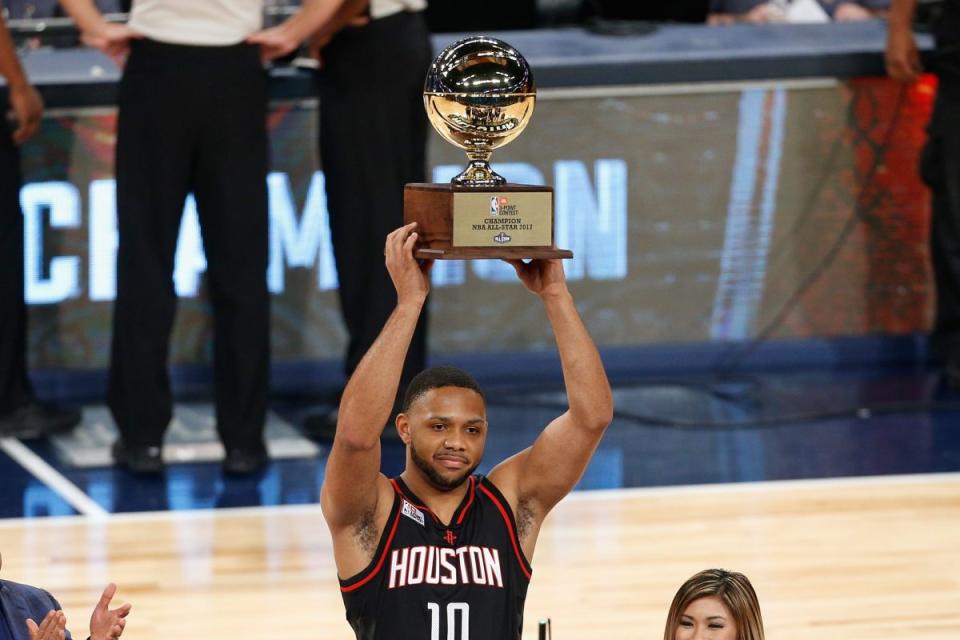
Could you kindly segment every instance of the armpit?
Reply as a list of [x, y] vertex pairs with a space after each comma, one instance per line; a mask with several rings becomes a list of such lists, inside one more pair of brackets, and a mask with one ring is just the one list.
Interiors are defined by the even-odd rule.
[[531, 532], [535, 522], [536, 514], [532, 505], [532, 501], [527, 498], [521, 498], [518, 502], [516, 513], [515, 515], [517, 527], [517, 535], [520, 540], [524, 540]]
[[375, 518], [375, 512], [372, 510], [361, 516], [354, 528], [353, 534], [359, 548], [365, 552], [372, 554], [376, 551], [379, 537], [379, 533], [376, 529]]

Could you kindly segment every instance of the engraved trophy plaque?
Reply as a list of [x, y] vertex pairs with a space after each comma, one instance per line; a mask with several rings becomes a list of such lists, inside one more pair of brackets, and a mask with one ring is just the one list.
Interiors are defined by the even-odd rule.
[[419, 239], [415, 254], [419, 258], [448, 259], [501, 258], [572, 258], [572, 252], [554, 247], [553, 189], [545, 186], [511, 184], [492, 170], [489, 164], [492, 151], [514, 140], [529, 123], [536, 101], [535, 85], [527, 62], [514, 48], [502, 41], [487, 37], [471, 37], [450, 45], [437, 56], [428, 72], [424, 89], [424, 103], [431, 124], [445, 140], [466, 151], [468, 167], [447, 184], [412, 183], [404, 186], [404, 223], [417, 221]]

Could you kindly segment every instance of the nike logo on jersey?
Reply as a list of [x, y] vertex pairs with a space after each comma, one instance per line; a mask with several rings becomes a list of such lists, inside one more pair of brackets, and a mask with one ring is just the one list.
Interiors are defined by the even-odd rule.
[[465, 546], [454, 548], [421, 545], [392, 550], [390, 560], [389, 589], [421, 584], [436, 585], [481, 585], [503, 587], [501, 567], [498, 549], [476, 546]]
[[416, 522], [422, 526], [425, 526], [425, 517], [422, 511], [419, 510], [406, 500], [403, 499], [401, 513], [405, 516]]

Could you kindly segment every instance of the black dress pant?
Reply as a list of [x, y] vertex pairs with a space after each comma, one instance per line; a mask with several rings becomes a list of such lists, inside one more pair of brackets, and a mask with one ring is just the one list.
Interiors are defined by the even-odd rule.
[[[427, 121], [422, 99], [424, 78], [432, 57], [429, 36], [422, 14], [402, 12], [370, 22], [367, 26], [342, 30], [323, 50], [323, 67], [318, 76], [320, 103], [320, 153], [325, 176], [332, 242], [339, 279], [339, 300], [348, 335], [345, 371], [348, 378], [380, 332], [396, 304], [396, 293], [384, 264], [383, 248], [387, 234], [403, 224], [403, 191], [405, 183], [426, 181], [426, 147]], [[401, 380], [401, 394], [408, 381], [426, 365], [426, 312], [425, 308], [410, 346]]]
[[921, 175], [931, 191], [931, 213], [930, 244], [936, 291], [936, 311], [934, 333], [934, 346], [938, 354], [953, 369], [960, 369], [960, 3], [949, 4], [935, 29], [938, 47], [929, 64], [939, 77], [939, 86], [932, 117], [928, 127], [928, 139], [921, 156]]
[[0, 414], [7, 413], [33, 400], [33, 391], [26, 372], [26, 308], [24, 300], [24, 224], [19, 197], [22, 182], [18, 150], [12, 139], [9, 129], [4, 118], [0, 125]]
[[257, 449], [262, 447], [269, 369], [269, 302], [266, 284], [268, 233], [266, 178], [268, 158], [266, 123], [266, 78], [256, 48], [245, 44], [223, 47], [182, 46], [135, 40], [118, 91], [119, 116], [116, 155], [118, 232], [117, 287], [108, 396], [109, 405], [125, 442], [132, 447], [160, 445], [173, 411], [168, 369], [169, 341], [177, 300], [172, 279], [176, 244], [185, 198], [191, 191], [195, 196], [208, 267], [206, 281], [214, 315], [214, 377], [217, 429], [226, 448]]

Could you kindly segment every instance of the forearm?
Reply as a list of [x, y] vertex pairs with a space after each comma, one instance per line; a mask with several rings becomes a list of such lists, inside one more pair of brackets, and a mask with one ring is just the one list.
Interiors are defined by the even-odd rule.
[[6, 81], [9, 89], [14, 89], [23, 87], [29, 84], [18, 57], [9, 32], [5, 22], [0, 17], [0, 73]]
[[571, 416], [577, 424], [593, 428], [603, 429], [611, 422], [613, 407], [612, 394], [599, 353], [577, 310], [571, 294], [565, 287], [558, 291], [547, 293], [542, 296], [548, 318], [553, 329], [558, 347]]
[[369, 5], [369, 0], [345, 0], [340, 6], [332, 17], [315, 33], [315, 37], [322, 39], [326, 39], [336, 34], [354, 19], [361, 16], [365, 11]]
[[892, 0], [888, 16], [888, 22], [890, 30], [897, 29], [910, 29], [918, 0]]
[[345, 388], [340, 405], [336, 437], [341, 442], [355, 448], [366, 448], [376, 445], [393, 408], [406, 355], [420, 316], [424, 300], [416, 299], [398, 304], [376, 340], [360, 362]]
[[299, 11], [282, 23], [281, 27], [295, 40], [300, 41], [306, 40], [332, 17], [337, 11], [345, 0], [304, 0]]
[[94, 31], [105, 22], [103, 16], [92, 0], [59, 0], [61, 5], [74, 21], [82, 32], [87, 32]]

